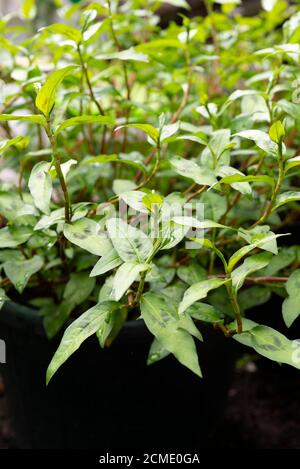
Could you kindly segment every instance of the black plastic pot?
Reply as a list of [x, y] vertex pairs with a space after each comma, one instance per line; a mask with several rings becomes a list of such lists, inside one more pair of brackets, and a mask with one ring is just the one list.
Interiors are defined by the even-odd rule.
[[96, 339], [90, 338], [81, 347], [61, 368], [46, 388], [45, 383], [45, 371], [58, 344], [58, 339], [50, 342], [45, 337], [40, 319], [36, 311], [9, 302], [2, 310], [0, 316], [0, 338], [5, 339], [7, 350], [7, 363], [1, 366], [15, 426], [18, 447], [23, 448], [103, 449], [108, 450], [123, 448], [141, 450], [148, 448], [199, 448], [207, 446], [222, 417], [233, 368], [233, 342], [213, 330], [204, 331], [204, 343], [199, 345], [199, 357], [204, 379], [199, 379], [177, 362], [173, 357], [169, 357], [151, 366], [146, 366], [146, 359], [152, 337], [141, 321], [128, 322], [110, 349], [101, 350]]

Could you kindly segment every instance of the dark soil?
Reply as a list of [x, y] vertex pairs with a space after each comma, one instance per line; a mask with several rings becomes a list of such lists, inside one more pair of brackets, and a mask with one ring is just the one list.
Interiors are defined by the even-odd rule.
[[[232, 386], [230, 390], [228, 405], [226, 410], [224, 423], [211, 444], [211, 448], [233, 449], [237, 448], [258, 449], [300, 449], [300, 371], [261, 360], [254, 362], [250, 362], [242, 368], [236, 370]], [[0, 449], [14, 448], [14, 439], [3, 384], [0, 380]]]

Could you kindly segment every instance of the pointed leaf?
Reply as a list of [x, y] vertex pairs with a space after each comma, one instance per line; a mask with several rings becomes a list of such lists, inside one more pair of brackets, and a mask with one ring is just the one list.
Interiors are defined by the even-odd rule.
[[227, 280], [216, 278], [201, 281], [193, 285], [185, 291], [183, 298], [179, 306], [179, 314], [181, 314], [190, 306], [194, 303], [206, 297], [208, 292], [219, 287], [224, 284]]
[[147, 124], [143, 124], [137, 123], [135, 124], [130, 124], [122, 125], [116, 128], [115, 131], [116, 131], [125, 127], [131, 127], [136, 128], [144, 132], [150, 137], [153, 142], [157, 144], [159, 140], [159, 132], [156, 128], [151, 125]]
[[109, 252], [104, 255], [95, 265], [90, 274], [91, 277], [101, 275], [119, 266], [123, 262], [121, 258], [119, 256], [116, 250], [112, 248]]
[[105, 302], [99, 303], [85, 312], [68, 327], [65, 332], [58, 348], [49, 365], [47, 372], [47, 377], [46, 382], [48, 383], [59, 368], [81, 345], [86, 339], [95, 333], [100, 329], [101, 325], [107, 321], [110, 314], [120, 306], [117, 303], [109, 301]]
[[240, 132], [234, 135], [236, 136], [248, 139], [253, 140], [257, 146], [267, 153], [274, 155], [272, 156], [277, 156], [278, 152], [278, 147], [276, 143], [271, 140], [270, 136], [266, 133], [260, 130], [246, 130]]
[[151, 293], [147, 293], [142, 297], [141, 306], [141, 314], [148, 328], [162, 346], [176, 357], [179, 362], [201, 377], [201, 372], [199, 366], [196, 348], [192, 336], [185, 330], [180, 328], [178, 319], [176, 319], [170, 312], [170, 308], [168, 307], [167, 298], [165, 299], [161, 296]]
[[82, 37], [81, 32], [75, 28], [72, 27], [63, 23], [55, 23], [48, 26], [44, 27], [39, 30], [41, 32], [45, 31], [50, 33], [53, 34], [58, 34], [62, 35], [71, 40], [72, 40], [78, 44], [81, 41]]
[[101, 229], [100, 225], [93, 220], [86, 218], [81, 218], [81, 219], [71, 224], [65, 224], [63, 229], [64, 235], [69, 241], [87, 251], [93, 254], [100, 256], [104, 255], [112, 249], [112, 245], [106, 235]]
[[106, 225], [107, 227], [109, 236], [115, 249], [119, 255], [125, 262], [130, 261], [136, 261], [139, 263], [143, 263], [147, 260], [151, 253], [153, 248], [151, 240], [147, 236], [147, 235], [140, 230], [128, 224], [119, 218], [109, 219]]
[[44, 117], [40, 115], [22, 115], [4, 114], [0, 114], [0, 122], [11, 121], [27, 121], [35, 123], [41, 125], [45, 127], [46, 125], [46, 121]]
[[22, 293], [32, 275], [37, 272], [42, 268], [43, 264], [43, 259], [37, 255], [28, 260], [12, 261], [8, 261], [3, 264], [4, 270], [7, 276], [11, 281], [19, 293]]
[[56, 93], [58, 87], [65, 77], [73, 72], [79, 66], [75, 65], [70, 65], [62, 69], [54, 71], [48, 78], [37, 94], [35, 103], [37, 108], [48, 118], [53, 107], [55, 103], [55, 99]]
[[176, 173], [187, 178], [191, 179], [195, 182], [200, 185], [206, 185], [211, 186], [217, 182], [216, 178], [212, 171], [208, 168], [201, 166], [197, 164], [193, 161], [189, 160], [179, 157], [173, 157], [170, 161], [172, 167]]
[[284, 301], [282, 311], [284, 321], [287, 327], [290, 327], [300, 314], [300, 268], [291, 274], [288, 280], [285, 285], [288, 296]]
[[50, 202], [52, 194], [52, 181], [50, 176], [49, 171], [51, 164], [44, 161], [41, 161], [34, 166], [31, 173], [29, 180], [28, 185], [36, 207], [40, 209], [44, 213], [49, 216], [50, 210]]
[[139, 273], [144, 271], [149, 268], [149, 264], [140, 264], [136, 262], [126, 262], [120, 266], [117, 271], [114, 277], [113, 283], [112, 298], [117, 301], [121, 299], [133, 282], [137, 280], [139, 276]]
[[272, 253], [264, 252], [252, 256], [245, 259], [242, 265], [233, 271], [231, 275], [232, 279], [233, 286], [236, 293], [242, 286], [247, 276], [263, 268], [268, 265], [272, 257]]
[[63, 122], [59, 126], [55, 132], [55, 136], [62, 132], [66, 128], [80, 125], [98, 123], [98, 124], [107, 125], [114, 125], [114, 120], [112, 117], [108, 116], [95, 116], [86, 115], [82, 116], [79, 116], [68, 119]]

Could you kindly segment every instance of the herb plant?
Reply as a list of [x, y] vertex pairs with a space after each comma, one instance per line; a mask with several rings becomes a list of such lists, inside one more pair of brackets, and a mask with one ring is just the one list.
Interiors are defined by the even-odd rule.
[[160, 28], [156, 11], [162, 2], [151, 0], [126, 0], [74, 5], [57, 9], [58, 22], [32, 32], [35, 10], [35, 1], [24, 0], [19, 16], [23, 21], [16, 26], [11, 15], [1, 18], [1, 157], [0, 228], [1, 304], [8, 299], [35, 307], [42, 316], [47, 336], [51, 339], [69, 322], [47, 372], [47, 382], [73, 352], [92, 334], [96, 334], [101, 347], [110, 346], [127, 320], [142, 320], [154, 337], [147, 361], [151, 364], [171, 354], [192, 371], [201, 376], [194, 340], [202, 340], [201, 328], [212, 327], [270, 359], [300, 368], [299, 344], [271, 328], [246, 318], [246, 311], [269, 300], [271, 294], [279, 295], [285, 324], [290, 327], [299, 314], [299, 246], [277, 247], [282, 226], [298, 220], [300, 194], [298, 190], [300, 161], [298, 127], [300, 120], [298, 72], [299, 68], [300, 8], [283, 0], [264, 0], [261, 15], [254, 17], [239, 16], [239, 0], [205, 0], [207, 16], [188, 18], [189, 8], [185, 0], [167, 0], [184, 12], [165, 29]]

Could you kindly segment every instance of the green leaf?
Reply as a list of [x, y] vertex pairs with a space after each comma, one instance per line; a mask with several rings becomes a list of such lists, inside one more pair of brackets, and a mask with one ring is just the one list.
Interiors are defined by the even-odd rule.
[[81, 218], [81, 219], [71, 224], [65, 224], [63, 229], [64, 235], [70, 242], [95, 255], [102, 256], [112, 249], [111, 243], [110, 242], [106, 235], [101, 229], [100, 225], [93, 220], [86, 218]]
[[253, 347], [255, 351], [263, 356], [280, 363], [286, 363], [296, 368], [300, 369], [300, 360], [299, 356], [300, 346], [297, 341], [290, 340], [277, 331], [269, 327], [262, 325], [258, 325], [252, 321], [250, 329], [240, 334], [235, 334], [234, 339], [243, 344], [250, 347]]
[[[242, 247], [231, 256], [228, 263], [228, 271], [231, 272], [237, 263], [245, 256], [253, 250], [253, 249], [258, 248], [264, 249], [265, 246], [272, 242], [278, 237], [283, 236], [281, 235], [276, 235], [272, 232], [268, 232], [264, 235], [266, 236], [258, 237], [254, 242], [249, 245]], [[277, 254], [277, 248], [276, 246], [276, 251], [271, 251], [275, 254]]]
[[114, 277], [113, 283], [112, 298], [117, 301], [121, 299], [126, 292], [134, 281], [138, 279], [140, 273], [148, 269], [150, 265], [146, 264], [140, 264], [136, 262], [126, 262], [120, 266], [117, 271]]
[[160, 135], [160, 142], [162, 143], [166, 141], [170, 138], [176, 133], [177, 133], [180, 127], [180, 122], [178, 121], [172, 124], [164, 125], [163, 126]]
[[115, 249], [112, 249], [102, 257], [98, 261], [95, 265], [90, 274], [91, 277], [101, 275], [119, 266], [123, 262], [122, 260]]
[[273, 210], [275, 210], [281, 206], [289, 203], [299, 201], [300, 199], [300, 192], [292, 191], [287, 191], [289, 192], [285, 192], [277, 196]]
[[95, 56], [95, 59], [104, 60], [111, 60], [118, 59], [124, 61], [133, 60], [131, 61], [145, 62], [149, 62], [148, 57], [146, 54], [138, 52], [132, 47], [130, 49], [124, 50], [117, 52], [108, 53], [104, 54], [99, 54]]
[[285, 130], [281, 122], [282, 121], [277, 121], [270, 127], [269, 134], [271, 140], [277, 144], [280, 144], [282, 141], [285, 135]]
[[142, 201], [143, 204], [148, 210], [153, 211], [153, 206], [160, 207], [163, 203], [163, 198], [160, 194], [152, 192], [143, 196]]
[[90, 278], [86, 272], [82, 272], [78, 273], [72, 273], [64, 291], [62, 303], [58, 305], [54, 304], [50, 306], [48, 312], [46, 309], [46, 315], [43, 322], [48, 338], [50, 339], [54, 337], [64, 324], [74, 308], [78, 305], [80, 305], [87, 299], [94, 289], [95, 283], [95, 279]]
[[300, 165], [300, 156], [297, 156], [293, 158], [287, 160], [285, 164], [285, 172], [287, 172], [291, 169], [295, 167]]
[[46, 118], [49, 118], [50, 114], [55, 103], [55, 99], [57, 88], [67, 75], [71, 74], [79, 66], [75, 65], [70, 65], [59, 70], [54, 71], [48, 78], [37, 94], [35, 103], [37, 108], [43, 113]]
[[194, 303], [206, 297], [208, 292], [219, 287], [228, 281], [223, 279], [218, 278], [210, 279], [198, 282], [187, 289], [184, 294], [183, 298], [179, 306], [179, 310], [177, 311], [181, 314], [189, 307]]
[[89, 277], [86, 272], [81, 272], [77, 273], [73, 273], [70, 275], [70, 279], [66, 285], [63, 295], [63, 299], [70, 301], [74, 306], [79, 305], [85, 301], [93, 291], [95, 284], [95, 279]]
[[110, 238], [115, 249], [123, 261], [136, 261], [142, 265], [149, 257], [153, 248], [151, 241], [144, 232], [128, 224], [119, 218], [109, 219], [106, 225]]
[[260, 130], [246, 130], [235, 134], [235, 136], [248, 139], [254, 141], [257, 146], [265, 152], [274, 156], [277, 156], [278, 152], [278, 148], [275, 142], [273, 142], [268, 134]]
[[114, 120], [112, 117], [108, 116], [99, 116], [86, 115], [82, 116], [79, 116], [68, 119], [63, 122], [59, 126], [55, 132], [56, 137], [59, 133], [60, 133], [65, 129], [69, 127], [70, 127], [87, 124], [98, 123], [104, 125], [114, 125]]
[[24, 243], [32, 236], [32, 230], [25, 226], [15, 227], [17, 228], [9, 227], [4, 227], [0, 229], [0, 248], [12, 248]]
[[58, 34], [62, 35], [78, 44], [82, 40], [82, 36], [80, 31], [75, 28], [70, 26], [63, 23], [55, 23], [42, 28], [38, 31], [42, 32], [46, 31], [52, 34]]
[[12, 139], [0, 141], [0, 154], [1, 154], [8, 148], [12, 146], [16, 146], [18, 149], [18, 144], [21, 144], [26, 141], [26, 138], [25, 138], [21, 136], [19, 136], [12, 138]]
[[40, 115], [22, 115], [4, 114], [0, 114], [0, 122], [11, 121], [27, 121], [35, 123], [41, 125], [45, 127], [46, 125], [46, 121], [44, 117]]
[[139, 212], [143, 213], [148, 214], [148, 210], [146, 207], [143, 202], [143, 198], [145, 197], [145, 193], [141, 191], [127, 191], [120, 194], [120, 199], [124, 201], [128, 206]]
[[147, 52], [151, 52], [155, 53], [157, 50], [161, 51], [165, 49], [171, 48], [180, 49], [185, 49], [186, 46], [180, 40], [173, 38], [159, 38], [161, 39], [156, 39], [138, 45], [136, 48], [137, 51]]
[[107, 319], [104, 323], [96, 333], [101, 348], [104, 348], [105, 346], [109, 346], [116, 336], [122, 327], [126, 318], [126, 311], [121, 309], [118, 311], [114, 311], [114, 314], [110, 314]]
[[150, 365], [168, 356], [171, 353], [166, 349], [163, 346], [155, 337], [150, 348], [147, 360], [147, 365]]
[[197, 164], [193, 161], [179, 157], [174, 157], [170, 159], [171, 165], [175, 172], [180, 175], [193, 180], [195, 182], [200, 185], [206, 185], [210, 186], [214, 185], [217, 181], [216, 177], [210, 169]]
[[273, 257], [268, 265], [260, 273], [260, 275], [265, 276], [272, 276], [276, 274], [281, 270], [287, 267], [293, 263], [297, 258], [296, 252], [294, 248], [295, 247], [289, 247], [285, 248], [280, 248], [280, 249], [277, 255]]
[[36, 15], [36, 10], [37, 12], [36, 5], [36, 0], [23, 0], [21, 9], [23, 17], [28, 20], [32, 20]]
[[172, 315], [168, 303], [168, 298], [161, 295], [150, 293], [143, 295], [141, 302], [141, 315], [151, 333], [155, 336], [158, 341], [162, 346], [176, 357], [179, 362], [201, 377], [201, 372], [198, 361], [197, 353], [193, 338], [191, 336], [186, 330], [181, 328], [180, 325], [179, 318]]
[[86, 339], [98, 331], [103, 324], [108, 320], [110, 314], [120, 306], [117, 303], [109, 301], [105, 302], [99, 303], [85, 312], [68, 327], [65, 332], [58, 348], [48, 367], [46, 381], [48, 384], [53, 376], [59, 368], [81, 345]]
[[173, 222], [180, 225], [197, 228], [202, 229], [217, 228], [221, 228], [234, 229], [226, 226], [210, 220], [206, 220], [202, 221], [199, 220], [194, 217], [184, 216], [176, 216], [172, 218]]
[[74, 308], [73, 303], [65, 300], [58, 305], [53, 302], [47, 305], [40, 309], [40, 313], [43, 317], [43, 325], [48, 339], [54, 338], [55, 336], [65, 323]]
[[12, 261], [8, 261], [3, 264], [3, 267], [6, 274], [19, 293], [22, 293], [28, 282], [31, 276], [37, 272], [42, 268], [43, 264], [43, 259], [37, 255], [28, 260]]
[[287, 327], [290, 327], [300, 314], [300, 268], [291, 274], [288, 280], [285, 285], [288, 296], [283, 303], [282, 312], [284, 321]]
[[48, 216], [50, 212], [50, 204], [52, 193], [52, 181], [49, 172], [51, 164], [45, 161], [41, 161], [34, 166], [31, 172], [28, 184], [29, 189], [33, 198], [35, 206]]
[[180, 266], [177, 270], [177, 276], [183, 281], [189, 285], [191, 285], [207, 278], [207, 273], [205, 269], [200, 265], [196, 262], [192, 262], [187, 265]]
[[216, 309], [216, 308], [209, 304], [203, 303], [195, 303], [195, 304], [191, 306], [188, 310], [188, 312], [194, 319], [205, 322], [214, 324], [217, 323], [222, 323], [224, 322], [224, 318], [221, 312]]
[[[258, 285], [245, 289], [239, 292], [238, 297], [238, 302], [242, 311], [245, 311], [259, 305], [266, 303], [271, 297], [271, 291], [264, 286]], [[262, 275], [262, 272], [259, 273]]]
[[236, 293], [242, 286], [247, 276], [265, 267], [270, 261], [272, 257], [272, 253], [264, 252], [262, 253], [256, 254], [250, 257], [246, 258], [242, 265], [237, 268], [238, 269], [233, 270], [231, 276], [234, 289]]
[[242, 182], [238, 182], [240, 178], [244, 178], [247, 176], [245, 176], [238, 170], [232, 167], [228, 166], [222, 166], [218, 168], [217, 172], [218, 176], [222, 177], [221, 181], [219, 181], [220, 183], [225, 180], [223, 179], [230, 178], [237, 178], [237, 181], [233, 180], [233, 181], [227, 183], [232, 185], [233, 188], [243, 194], [251, 194], [252, 192], [251, 186], [249, 184], [245, 179], [242, 179]]
[[153, 142], [157, 144], [159, 141], [159, 132], [156, 128], [149, 124], [143, 124], [138, 123], [134, 124], [128, 124], [122, 125], [116, 128], [115, 131], [117, 131], [125, 127], [131, 127], [136, 128], [146, 133], [150, 138]]
[[268, 184], [273, 187], [275, 183], [274, 179], [271, 177], [266, 175], [262, 175], [254, 176], [255, 175], [246, 176], [242, 174], [235, 174], [233, 175], [224, 177], [218, 182], [221, 183], [228, 184], [230, 185], [237, 182], [238, 183], [248, 182], [263, 183]]

